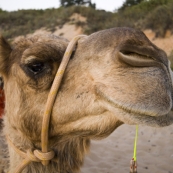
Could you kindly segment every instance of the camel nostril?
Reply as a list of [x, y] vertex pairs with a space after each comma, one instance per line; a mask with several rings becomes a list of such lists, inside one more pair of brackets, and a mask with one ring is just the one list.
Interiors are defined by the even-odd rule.
[[125, 52], [121, 51], [123, 52], [119, 52], [119, 58], [124, 62], [132, 66], [137, 67], [146, 67], [155, 66], [156, 63], [155, 62], [151, 57], [148, 57], [144, 55], [133, 52]]

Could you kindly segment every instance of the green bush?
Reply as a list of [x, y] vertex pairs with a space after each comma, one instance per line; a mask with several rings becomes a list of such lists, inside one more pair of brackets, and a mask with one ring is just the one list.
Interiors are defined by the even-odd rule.
[[144, 30], [145, 29], [151, 29], [155, 32], [157, 36], [164, 36], [167, 29], [173, 31], [173, 0], [145, 0], [138, 4], [127, 7], [123, 10], [119, 10], [113, 13], [102, 10], [95, 10], [94, 8], [82, 6], [72, 6], [67, 8], [63, 7], [43, 10], [22, 10], [11, 12], [4, 11], [0, 8], [0, 32], [8, 38], [12, 38], [21, 35], [25, 35], [29, 33], [33, 33], [34, 31], [43, 27], [53, 32], [57, 26], [62, 27], [65, 23], [69, 21], [69, 17], [74, 13], [78, 13], [87, 18], [87, 23], [79, 22], [74, 23], [78, 26], [82, 26], [86, 34], [90, 34], [97, 31], [105, 29], [114, 27], [125, 26], [132, 27]]
[[173, 23], [173, 19], [171, 14], [171, 10], [168, 6], [165, 5], [157, 7], [154, 11], [147, 16], [145, 20], [145, 28], [149, 28], [153, 30], [154, 32], [155, 30], [156, 36], [163, 36], [161, 37], [165, 36], [166, 31], [172, 28]]

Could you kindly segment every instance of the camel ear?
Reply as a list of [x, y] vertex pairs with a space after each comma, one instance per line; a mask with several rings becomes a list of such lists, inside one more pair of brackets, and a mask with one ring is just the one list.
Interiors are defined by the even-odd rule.
[[12, 50], [12, 49], [8, 42], [0, 35], [0, 74], [1, 74], [3, 75], [7, 73], [7, 69], [8, 65], [9, 57]]

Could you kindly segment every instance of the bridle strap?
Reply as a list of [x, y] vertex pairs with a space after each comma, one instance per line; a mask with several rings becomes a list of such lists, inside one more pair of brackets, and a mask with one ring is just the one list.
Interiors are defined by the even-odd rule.
[[55, 100], [58, 90], [62, 80], [63, 75], [69, 61], [70, 57], [72, 53], [73, 52], [78, 40], [83, 37], [85, 37], [85, 35], [80, 35], [73, 38], [68, 45], [64, 55], [61, 63], [59, 67], [55, 77], [51, 88], [49, 93], [44, 112], [42, 125], [41, 136], [41, 151], [36, 149], [30, 150], [32, 149], [30, 149], [25, 152], [22, 151], [15, 146], [8, 136], [7, 137], [8, 144], [22, 157], [24, 158], [24, 159], [14, 172], [15, 173], [20, 173], [29, 163], [34, 162], [40, 162], [44, 165], [48, 165], [50, 160], [55, 161], [54, 156], [55, 156], [55, 152], [52, 150], [48, 151], [49, 129], [50, 119], [50, 118], [52, 110]]
[[[68, 63], [71, 55], [75, 47], [77, 42], [80, 38], [84, 37], [84, 35], [80, 35], [73, 38], [68, 45], [68, 46], [64, 55], [61, 63], [57, 72], [54, 80], [50, 91], [48, 97], [44, 113], [42, 125], [41, 138], [41, 143], [42, 151], [43, 153], [48, 152], [48, 143], [49, 125], [50, 117], [54, 103], [59, 87], [65, 70]], [[46, 165], [50, 162], [48, 161], [42, 161], [43, 166], [44, 165]]]

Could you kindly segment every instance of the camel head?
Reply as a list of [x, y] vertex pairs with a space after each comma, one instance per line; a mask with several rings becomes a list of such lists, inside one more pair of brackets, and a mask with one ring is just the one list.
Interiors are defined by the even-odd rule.
[[[123, 123], [130, 124], [141, 124], [158, 127], [167, 126], [173, 123], [173, 118], [170, 112], [172, 108], [173, 87], [172, 82], [170, 66], [165, 52], [160, 49], [150, 42], [144, 34], [140, 31], [129, 28], [114, 28], [95, 33], [80, 39], [71, 57], [66, 70], [52, 110], [50, 125], [50, 147], [55, 146], [58, 141], [64, 141], [70, 138], [102, 138], [107, 136]], [[11, 46], [1, 36], [0, 41], [0, 72], [4, 82], [4, 87], [6, 99], [5, 116], [5, 132], [13, 138], [13, 141], [22, 137], [38, 147], [40, 146], [40, 137], [42, 120], [44, 109], [52, 83], [65, 51], [68, 44], [67, 40], [51, 35], [49, 36], [34, 36], [30, 38], [24, 38], [15, 43]], [[16, 136], [14, 139], [12, 133]]]

